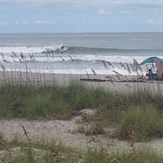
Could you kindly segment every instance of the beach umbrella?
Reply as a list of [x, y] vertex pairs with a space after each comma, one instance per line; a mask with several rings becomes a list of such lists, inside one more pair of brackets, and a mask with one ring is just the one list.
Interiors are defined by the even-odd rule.
[[156, 61], [163, 62], [163, 59], [162, 58], [154, 57], [150, 57], [146, 59], [142, 62], [139, 64], [141, 65], [149, 63], [154, 63], [154, 61]]

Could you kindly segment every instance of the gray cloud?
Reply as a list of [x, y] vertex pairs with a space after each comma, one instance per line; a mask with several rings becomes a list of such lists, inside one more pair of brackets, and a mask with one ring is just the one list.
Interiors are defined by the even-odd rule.
[[0, 26], [7, 26], [9, 24], [6, 22], [0, 22]]
[[[163, 0], [88, 0], [26, 0], [0, 0], [1, 16], [1, 20], [0, 24], [1, 28], [5, 31], [10, 31], [14, 29], [16, 30], [22, 26], [24, 31], [28, 31], [33, 29], [33, 27], [47, 31], [52, 27], [51, 31], [80, 31], [87, 31], [92, 30], [92, 25], [95, 32], [96, 31], [143, 31], [162, 30], [163, 23], [161, 17], [163, 13], [162, 6], [163, 8]], [[81, 28], [75, 28], [79, 26]], [[22, 9], [19, 11], [20, 7]]]
[[41, 25], [42, 24], [55, 24], [55, 22], [51, 21], [47, 21], [39, 20], [34, 23], [39, 24]]
[[110, 13], [110, 11], [106, 9], [102, 9], [104, 8], [98, 10], [98, 14], [103, 15], [111, 14]]
[[139, 23], [144, 24], [157, 25], [161, 25], [162, 24], [161, 21], [159, 21], [151, 19], [148, 19]]
[[123, 14], [127, 14], [133, 12], [130, 10], [121, 10], [120, 13]]

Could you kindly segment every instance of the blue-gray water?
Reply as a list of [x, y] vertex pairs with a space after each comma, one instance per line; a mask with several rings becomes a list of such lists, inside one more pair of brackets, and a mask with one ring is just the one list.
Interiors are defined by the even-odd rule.
[[[63, 34], [0, 34], [0, 52], [1, 54], [0, 59], [1, 69], [3, 72], [5, 66], [5, 71], [27, 71], [27, 67], [29, 71], [36, 72], [69, 73], [75, 74], [78, 73], [93, 73], [92, 68], [96, 73], [103, 74], [114, 74], [114, 70], [124, 74], [128, 73], [126, 69], [122, 68], [120, 62], [124, 64], [132, 64], [134, 58], [139, 63], [149, 56], [158, 56], [163, 58], [163, 33], [87, 33], [81, 34], [73, 33], [67, 34], [61, 33]], [[108, 64], [106, 66], [103, 61], [113, 64], [113, 67]]]

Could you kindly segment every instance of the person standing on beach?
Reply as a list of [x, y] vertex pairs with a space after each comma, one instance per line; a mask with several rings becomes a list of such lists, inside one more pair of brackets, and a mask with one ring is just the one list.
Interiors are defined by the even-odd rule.
[[150, 81], [151, 79], [152, 73], [152, 69], [149, 69], [148, 72], [148, 77]]

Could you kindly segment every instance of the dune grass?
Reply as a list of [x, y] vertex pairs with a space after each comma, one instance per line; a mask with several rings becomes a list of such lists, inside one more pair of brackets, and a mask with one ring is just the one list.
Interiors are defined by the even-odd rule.
[[13, 84], [0, 85], [0, 117], [11, 118], [15, 117], [28, 118], [35, 118], [39, 117], [50, 118], [69, 118], [73, 116], [76, 112], [82, 109], [87, 108], [98, 107], [104, 103], [109, 94], [109, 93], [105, 92], [100, 88], [85, 88], [82, 84], [73, 82], [67, 86], [51, 85], [44, 86], [26, 85], [17, 84], [11, 85]]
[[[0, 118], [22, 118], [33, 119], [37, 118], [56, 119], [68, 119], [80, 114], [80, 110], [87, 108], [95, 109], [95, 114], [91, 116], [83, 116], [83, 121], [87, 122], [88, 128], [80, 127], [78, 132], [86, 134], [84, 135], [105, 133], [104, 128], [114, 124], [116, 125], [116, 135], [119, 139], [132, 140], [133, 143], [163, 137], [163, 96], [159, 91], [153, 94], [148, 90], [144, 89], [142, 90], [138, 89], [133, 92], [114, 92], [98, 87], [85, 87], [82, 83], [73, 81], [69, 85], [65, 86], [58, 85], [54, 83], [50, 85], [45, 84], [41, 85], [25, 84], [10, 82], [0, 85]], [[109, 147], [105, 150], [102, 146], [101, 149], [89, 149], [85, 151], [80, 151], [66, 147], [62, 144], [57, 144], [53, 141], [45, 140], [38, 141], [34, 140], [30, 142], [30, 139], [25, 142], [21, 142], [17, 140], [13, 140], [10, 142], [5, 141], [2, 134], [0, 134], [0, 150], [8, 151], [11, 148], [18, 147], [21, 154], [7, 157], [5, 161], [14, 163], [25, 162], [37, 163], [38, 162], [57, 162], [66, 163], [70, 162], [95, 163], [106, 163], [110, 162], [121, 163], [154, 162], [163, 162], [163, 156], [151, 149], [147, 148], [141, 148], [139, 149], [131, 148], [131, 151], [110, 151]]]
[[[24, 127], [25, 132], [24, 132], [26, 139], [18, 139], [16, 138], [10, 141], [6, 141], [2, 135], [0, 141], [0, 147], [3, 144], [3, 148], [0, 149], [0, 160], [5, 163], [9, 162], [14, 163], [43, 163], [45, 162], [52, 163], [105, 163], [113, 162], [114, 163], [134, 163], [145, 162], [154, 163], [152, 162], [162, 163], [163, 161], [163, 157], [161, 153], [157, 152], [153, 149], [145, 146], [137, 147], [138, 148], [132, 147], [129, 149], [123, 150], [119, 148], [113, 150], [109, 147], [92, 148], [88, 147], [87, 148], [82, 150], [80, 149], [69, 147], [64, 146], [64, 144], [53, 139], [47, 139], [43, 137], [39, 137], [34, 139], [31, 139], [27, 133], [25, 128]], [[2, 141], [5, 142], [5, 143], [2, 143]]]
[[101, 133], [106, 126], [112, 124], [117, 124], [117, 132], [119, 137], [124, 139], [128, 139], [132, 138], [135, 141], [141, 141], [148, 140], [154, 137], [162, 137], [163, 135], [162, 128], [163, 130], [163, 116], [162, 112], [163, 108], [163, 95], [159, 91], [152, 95], [148, 89], [138, 89], [133, 92], [124, 92], [114, 93], [108, 90], [104, 90], [103, 88], [99, 87], [85, 87], [82, 83], [75, 81], [66, 86], [63, 86], [55, 84], [49, 85], [40, 85], [13, 83], [13, 82], [0, 85], [0, 118], [26, 118], [33, 119], [37, 118], [64, 119], [68, 119], [74, 116], [79, 115], [81, 110], [87, 108], [96, 109], [96, 114], [88, 119], [85, 120], [92, 121], [89, 130], [92, 131], [84, 130], [81, 125], [80, 132], [97, 133], [95, 134]]
[[141, 148], [134, 149], [127, 151], [119, 151], [117, 150], [113, 152], [111, 151], [108, 152], [106, 149], [101, 148], [99, 151], [95, 149], [96, 150], [91, 150], [89, 148], [86, 154], [86, 162], [89, 163], [144, 163], [146, 162], [151, 163], [155, 162], [160, 163], [163, 161], [163, 155], [162, 157], [161, 153], [158, 153], [153, 149], [145, 147], [143, 147]]
[[33, 139], [31, 139], [27, 133], [25, 127], [24, 129], [24, 134], [26, 138], [26, 139], [19, 138], [15, 137], [15, 139], [8, 141], [5, 140], [4, 137], [0, 139], [0, 147], [2, 143], [1, 139], [2, 140], [5, 141], [5, 145], [3, 145], [3, 149], [0, 149], [0, 160], [5, 163], [9, 162], [14, 163], [41, 163], [47, 162], [52, 163], [58, 162], [63, 163], [73, 162], [77, 160], [80, 160], [81, 156], [81, 154], [76, 150], [70, 147], [67, 147], [62, 144], [62, 142], [59, 142], [53, 139], [47, 139], [44, 137], [40, 137]]
[[119, 135], [121, 138], [130, 139], [131, 139], [136, 142], [141, 141], [145, 141], [151, 139], [149, 138], [158, 137], [162, 137], [163, 135], [163, 115], [158, 112], [153, 106], [148, 106], [148, 105], [144, 107], [136, 106], [128, 108], [126, 112], [121, 113], [121, 120], [119, 126]]

